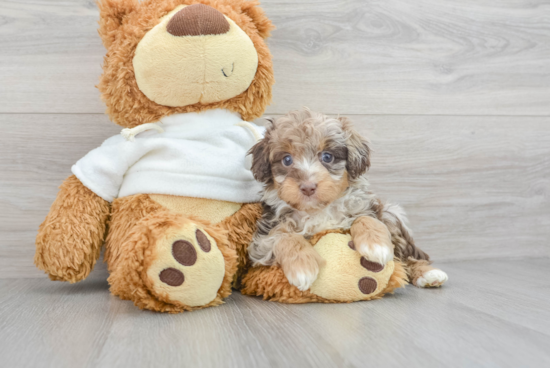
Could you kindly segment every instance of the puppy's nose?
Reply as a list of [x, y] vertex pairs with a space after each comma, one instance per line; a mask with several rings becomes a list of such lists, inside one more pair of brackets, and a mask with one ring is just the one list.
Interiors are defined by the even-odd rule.
[[202, 4], [195, 4], [187, 6], [176, 13], [169, 22], [167, 26], [167, 31], [174, 36], [187, 36], [210, 35], [216, 35], [225, 33], [229, 31], [230, 25], [222, 13], [212, 7]]
[[311, 196], [316, 192], [317, 184], [315, 183], [304, 183], [300, 185], [300, 190], [303, 194], [307, 196]]

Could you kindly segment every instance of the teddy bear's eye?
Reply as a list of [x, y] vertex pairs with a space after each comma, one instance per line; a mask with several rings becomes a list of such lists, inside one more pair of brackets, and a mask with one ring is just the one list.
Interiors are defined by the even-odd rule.
[[293, 160], [291, 155], [286, 155], [283, 159], [282, 161], [283, 165], [288, 167], [289, 166], [293, 163]]

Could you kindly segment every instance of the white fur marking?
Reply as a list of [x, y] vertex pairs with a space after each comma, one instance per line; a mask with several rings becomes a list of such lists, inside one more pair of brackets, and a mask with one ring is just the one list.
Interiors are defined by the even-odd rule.
[[275, 181], [280, 184], [283, 183], [286, 178], [286, 177], [282, 175], [277, 175], [279, 176], [275, 176]]
[[304, 291], [308, 290], [316, 279], [317, 277], [317, 272], [313, 273], [307, 273], [299, 271], [298, 272], [297, 271], [293, 277], [286, 276], [289, 282], [289, 283], [297, 287], [300, 291]]
[[311, 170], [312, 165], [309, 160], [308, 160], [305, 158], [300, 161], [296, 161], [295, 164], [296, 168], [302, 171], [307, 173], [308, 172]]
[[416, 286], [423, 287], [439, 287], [448, 280], [448, 276], [444, 271], [437, 269], [433, 269], [423, 274], [424, 275], [418, 278], [416, 282]]
[[359, 249], [360, 254], [369, 260], [384, 265], [388, 263], [389, 261], [393, 259], [393, 255], [389, 247], [383, 245], [375, 244], [371, 245], [365, 244], [360, 244]]
[[324, 170], [325, 170], [322, 164], [316, 159], [313, 160], [315, 161], [311, 161], [306, 158], [305, 158], [300, 161], [295, 163], [296, 168], [302, 172], [304, 174], [306, 174], [309, 180], [315, 180], [315, 177]]

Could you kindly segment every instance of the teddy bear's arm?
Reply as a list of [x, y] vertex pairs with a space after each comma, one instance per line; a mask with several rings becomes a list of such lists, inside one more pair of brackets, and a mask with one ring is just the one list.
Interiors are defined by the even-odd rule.
[[45, 220], [40, 226], [36, 240], [36, 252], [34, 260], [37, 267], [45, 271], [52, 280], [67, 281], [72, 283], [80, 281], [87, 277], [100, 255], [100, 250], [104, 240], [110, 211], [109, 203], [84, 186], [76, 176], [72, 175], [66, 179], [60, 187], [60, 191]]

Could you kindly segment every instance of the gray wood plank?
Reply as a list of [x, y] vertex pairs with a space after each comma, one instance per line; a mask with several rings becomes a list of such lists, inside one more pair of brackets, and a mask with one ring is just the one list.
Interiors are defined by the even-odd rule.
[[548, 317], [550, 301], [550, 285], [548, 281], [548, 258], [526, 258], [528, 259], [500, 260], [479, 260], [443, 263], [441, 268], [447, 272], [454, 287], [456, 286], [454, 303], [475, 313], [490, 315], [496, 320], [500, 320], [550, 336], [550, 321]]
[[[413, 2], [405, 0], [371, 1], [355, 0], [337, 1], [315, 1], [263, 0], [263, 7], [278, 27], [270, 41], [277, 81], [274, 92], [274, 104], [269, 108], [268, 113], [282, 113], [303, 105], [333, 113], [378, 114], [519, 115], [550, 115], [550, 26], [548, 22], [550, 11], [546, 0], [516, 0], [503, 2], [468, 0], [421, 0]], [[94, 86], [98, 80], [105, 51], [96, 32], [98, 13], [93, 1], [79, 0], [68, 2], [62, 0], [12, 1], [2, 0], [0, 4], [1, 23], [0, 28], [0, 112], [20, 112], [97, 113], [105, 111]]]
[[105, 52], [97, 32], [98, 11], [94, 1], [84, 0], [73, 1], [53, 0], [29, 1], [11, 1], [1, 0], [0, 5], [1, 20], [0, 27], [0, 44], [2, 48], [0, 59], [0, 112], [11, 112], [103, 112], [105, 108], [99, 98], [99, 93], [94, 86], [98, 83], [103, 57]]
[[[529, 117], [351, 116], [359, 130], [371, 139], [373, 148], [372, 167], [368, 175], [374, 191], [389, 202], [402, 204], [407, 211], [418, 245], [427, 251], [437, 260], [445, 260], [550, 255], [550, 125], [547, 118]], [[44, 114], [0, 115], [0, 156], [4, 158], [0, 163], [0, 241], [0, 277], [41, 276], [32, 263], [36, 230], [45, 217], [63, 179], [69, 175], [71, 165], [109, 136], [121, 131], [102, 114]]]
[[[450, 271], [450, 283], [445, 288], [434, 290], [421, 290], [410, 287], [375, 303], [327, 306], [323, 305], [294, 306], [275, 304], [267, 311], [261, 305], [262, 301], [245, 298], [241, 300], [250, 306], [250, 320], [252, 325], [269, 323], [273, 328], [268, 330], [260, 341], [285, 341], [271, 345], [270, 349], [280, 349], [271, 353], [276, 356], [303, 358], [307, 349], [318, 349], [327, 353], [322, 358], [323, 363], [312, 361], [293, 363], [302, 366], [439, 366], [451, 367], [480, 366], [530, 366], [549, 361], [550, 355], [546, 350], [550, 331], [548, 323], [540, 324], [542, 320], [548, 320], [549, 294], [534, 285], [527, 285], [515, 279], [506, 282], [504, 288], [500, 272], [487, 276], [492, 270], [513, 267], [516, 272], [524, 278], [545, 277], [548, 273], [546, 259], [533, 261], [476, 261], [466, 264], [467, 272], [463, 269], [463, 263], [442, 264], [443, 268]], [[302, 353], [291, 351], [289, 345], [301, 349]], [[498, 302], [507, 301], [496, 308]], [[530, 361], [530, 355], [538, 357]]]
[[86, 115], [25, 115], [2, 114], [0, 118], [0, 127], [10, 132], [0, 137], [0, 155], [2, 159], [0, 165], [0, 208], [2, 208], [0, 231], [0, 276], [11, 275], [18, 277], [27, 275], [42, 276], [42, 272], [35, 270], [33, 264], [34, 240], [39, 225], [44, 219], [57, 193], [58, 187], [65, 178], [71, 175], [71, 166], [81, 157], [91, 150], [97, 147], [108, 137], [120, 132], [120, 128], [109, 122], [105, 115], [98, 114]]
[[374, 191], [389, 202], [401, 204], [407, 211], [417, 244], [435, 258], [443, 260], [550, 255], [550, 122], [549, 118], [531, 119], [523, 117], [501, 117], [355, 116], [354, 120], [360, 132], [371, 139], [374, 150], [371, 170], [368, 176]]
[[108, 285], [105, 279], [92, 277], [84, 282], [74, 285], [41, 279], [30, 282], [26, 279], [0, 280], [1, 295], [0, 300], [0, 348], [3, 367], [81, 367], [96, 359], [104, 344], [118, 310], [123, 305], [108, 293]]
[[268, 3], [265, 8], [278, 27], [271, 44], [274, 57], [278, 86], [275, 90], [275, 105], [269, 112], [279, 112], [305, 105], [333, 113], [379, 114], [530, 115], [548, 115], [550, 95], [550, 27], [548, 21], [550, 10], [546, 1], [515, 1], [497, 2], [486, 0], [422, 0], [413, 2], [405, 0], [373, 1], [286, 1], [276, 4]]
[[450, 281], [441, 289], [423, 290], [410, 286], [380, 300], [348, 304], [326, 305], [317, 304], [289, 305], [268, 302], [234, 293], [224, 305], [195, 312], [172, 315], [141, 311], [128, 302], [109, 296], [106, 283], [101, 277], [93, 277], [80, 284], [70, 285], [34, 279], [1, 279], [0, 284], [0, 350], [4, 366], [61, 367], [88, 366], [122, 367], [180, 366], [212, 367], [285, 367], [289, 366], [312, 367], [404, 367], [444, 366], [449, 367], [542, 367], [550, 364], [550, 331], [549, 288], [546, 281], [550, 275], [547, 257], [510, 260], [480, 260], [444, 263], [442, 267], [450, 274]]

